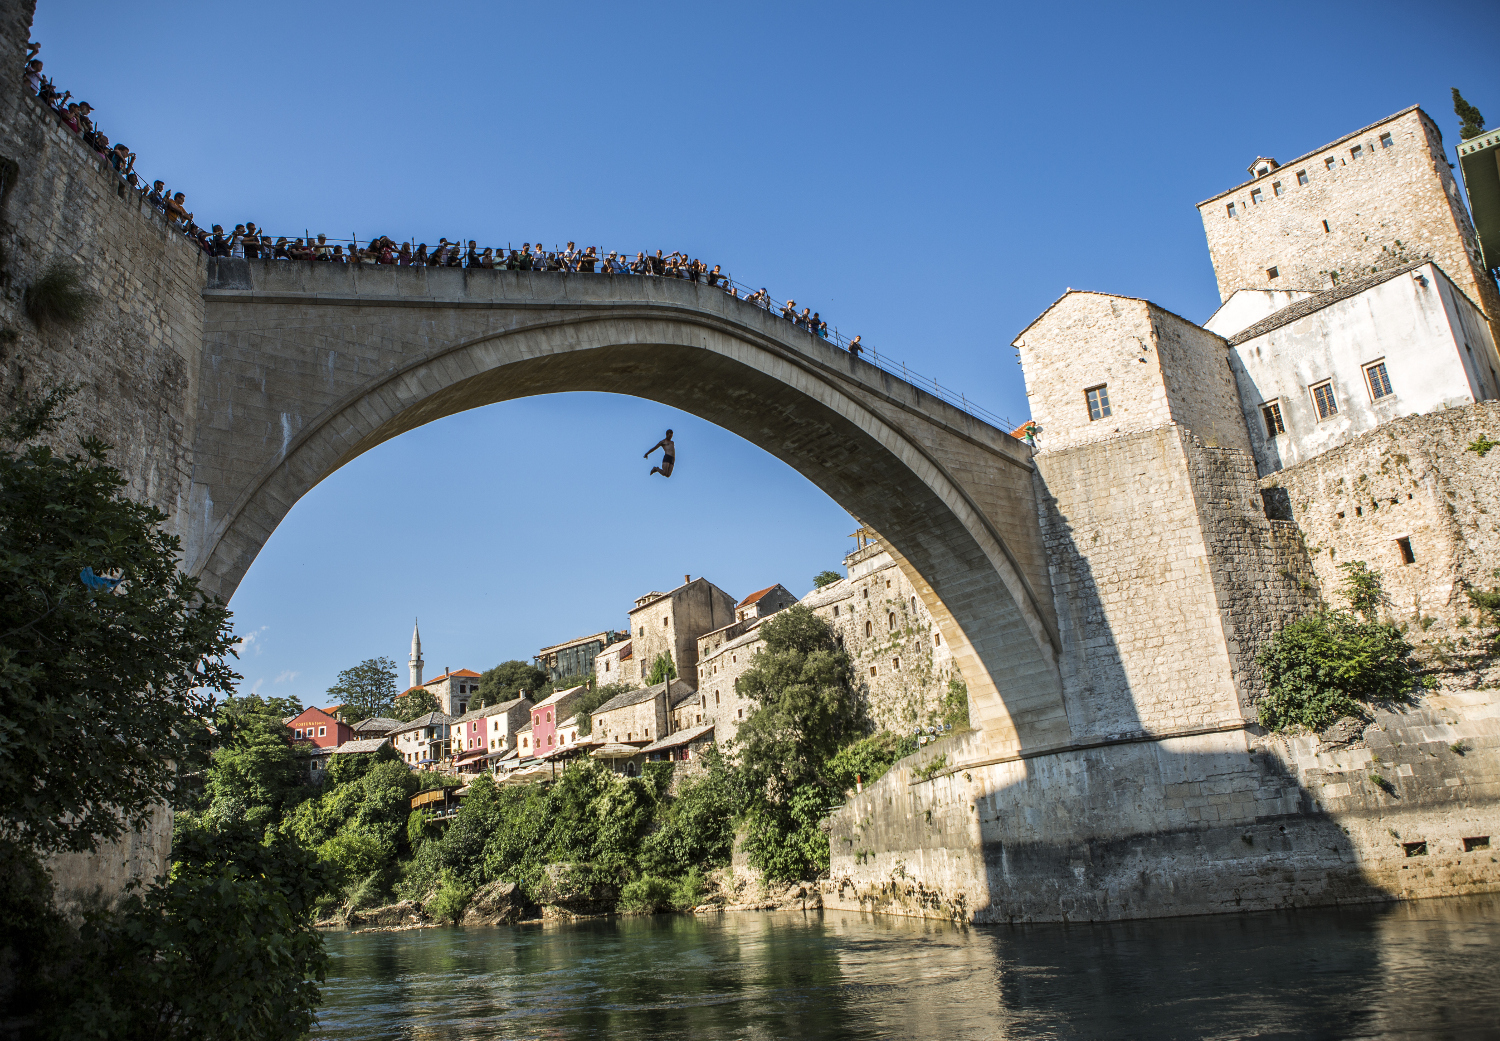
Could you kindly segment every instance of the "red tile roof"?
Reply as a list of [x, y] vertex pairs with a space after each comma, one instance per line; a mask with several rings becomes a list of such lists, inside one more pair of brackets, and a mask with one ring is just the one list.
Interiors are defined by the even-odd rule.
[[748, 596], [736, 606], [736, 610], [751, 605], [770, 592], [777, 588], [776, 584], [753, 593]]

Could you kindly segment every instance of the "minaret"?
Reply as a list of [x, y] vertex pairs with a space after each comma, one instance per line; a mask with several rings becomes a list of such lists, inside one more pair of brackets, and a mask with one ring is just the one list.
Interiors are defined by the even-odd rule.
[[415, 619], [414, 626], [411, 651], [409, 662], [410, 678], [410, 687], [417, 687], [422, 685], [422, 676], [424, 663], [421, 654], [421, 647], [419, 631]]

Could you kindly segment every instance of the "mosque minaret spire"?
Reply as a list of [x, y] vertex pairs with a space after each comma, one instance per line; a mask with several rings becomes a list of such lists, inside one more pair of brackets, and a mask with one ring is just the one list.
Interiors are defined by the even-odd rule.
[[416, 621], [414, 618], [414, 626], [409, 664], [410, 676], [410, 687], [417, 687], [422, 685], [422, 676], [424, 663], [422, 659], [420, 636]]

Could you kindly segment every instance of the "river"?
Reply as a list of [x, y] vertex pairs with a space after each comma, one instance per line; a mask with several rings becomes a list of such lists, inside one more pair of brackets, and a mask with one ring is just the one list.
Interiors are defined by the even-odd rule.
[[975, 927], [829, 911], [630, 917], [514, 927], [327, 934], [331, 963], [318, 1037], [361, 1039], [608, 1039], [937, 1038], [1500, 1038], [1500, 896], [1394, 905], [1101, 924]]

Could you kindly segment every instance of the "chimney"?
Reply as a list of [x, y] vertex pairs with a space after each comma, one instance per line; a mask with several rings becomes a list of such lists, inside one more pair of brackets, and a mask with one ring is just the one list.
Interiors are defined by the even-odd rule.
[[691, 581], [691, 576], [686, 574], [684, 576], [684, 584], [689, 584]]

